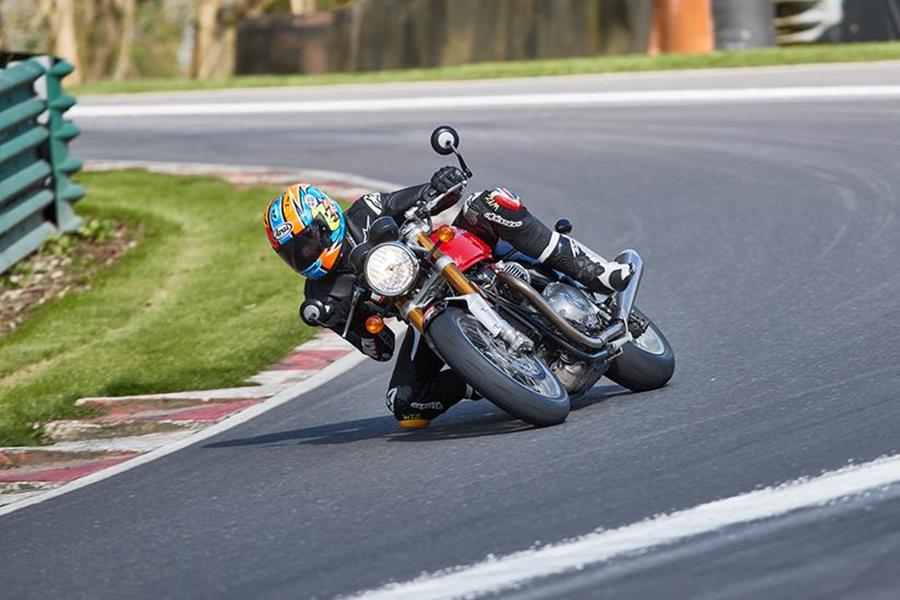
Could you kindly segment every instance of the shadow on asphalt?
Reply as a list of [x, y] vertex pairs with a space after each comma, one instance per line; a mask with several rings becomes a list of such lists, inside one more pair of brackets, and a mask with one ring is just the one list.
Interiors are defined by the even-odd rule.
[[[222, 448], [261, 445], [291, 445], [296, 444], [329, 445], [351, 443], [371, 439], [385, 439], [391, 442], [422, 442], [461, 439], [499, 435], [507, 435], [534, 429], [533, 427], [506, 414], [488, 403], [479, 401], [465, 403], [454, 408], [443, 418], [427, 429], [412, 431], [399, 430], [395, 419], [389, 415], [359, 419], [300, 429], [269, 433], [251, 437], [228, 440], [206, 444], [203, 448]], [[572, 402], [572, 410], [577, 411], [596, 405], [612, 397], [631, 393], [616, 385], [597, 386]]]

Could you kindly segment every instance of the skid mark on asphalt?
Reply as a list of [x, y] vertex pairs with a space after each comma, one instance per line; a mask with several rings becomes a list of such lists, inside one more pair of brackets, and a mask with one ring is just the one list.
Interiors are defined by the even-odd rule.
[[367, 600], [388, 599], [434, 600], [480, 596], [514, 587], [531, 580], [574, 571], [618, 557], [662, 546], [735, 525], [768, 519], [803, 509], [819, 506], [900, 482], [900, 455], [894, 455], [863, 464], [825, 473], [817, 477], [797, 481], [699, 505], [692, 508], [660, 516], [608, 531], [600, 530], [566, 542], [500, 557], [489, 557], [481, 563], [451, 569], [404, 583], [397, 583], [358, 594], [352, 598]]

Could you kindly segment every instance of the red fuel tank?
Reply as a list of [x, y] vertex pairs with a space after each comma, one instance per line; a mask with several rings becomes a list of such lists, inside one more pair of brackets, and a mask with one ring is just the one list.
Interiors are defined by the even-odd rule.
[[475, 235], [461, 229], [454, 227], [455, 237], [448, 242], [440, 242], [436, 232], [431, 234], [432, 241], [439, 245], [440, 250], [454, 260], [460, 270], [465, 271], [474, 265], [484, 260], [490, 259], [492, 255], [491, 248], [483, 241]]

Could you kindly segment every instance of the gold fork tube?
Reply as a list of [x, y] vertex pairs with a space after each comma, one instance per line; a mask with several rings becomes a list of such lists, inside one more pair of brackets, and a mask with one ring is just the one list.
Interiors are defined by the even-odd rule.
[[[462, 295], [476, 293], [476, 288], [459, 269], [457, 265], [442, 252], [437, 247], [428, 236], [420, 232], [417, 236], [418, 243], [424, 248], [430, 251], [433, 258], [440, 269], [440, 273], [456, 292]], [[420, 333], [424, 332], [425, 320], [424, 312], [418, 307], [414, 307], [404, 314], [405, 308], [410, 301], [406, 296], [397, 300], [395, 304], [407, 321]]]
[[440, 268], [441, 274], [456, 292], [462, 295], [476, 293], [476, 288], [459, 269], [457, 265], [450, 260], [442, 261], [441, 259], [447, 257], [444, 253], [440, 251], [428, 236], [420, 232], [417, 236], [417, 240], [421, 246], [429, 250], [435, 260], [437, 265], [444, 263]]

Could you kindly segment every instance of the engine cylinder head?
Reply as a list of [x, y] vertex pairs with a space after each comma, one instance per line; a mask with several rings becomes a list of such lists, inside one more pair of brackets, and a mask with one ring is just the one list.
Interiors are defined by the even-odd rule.
[[529, 284], [531, 283], [531, 276], [526, 267], [519, 263], [515, 262], [504, 262], [499, 265], [499, 269], [515, 277], [524, 281]]

